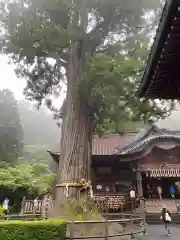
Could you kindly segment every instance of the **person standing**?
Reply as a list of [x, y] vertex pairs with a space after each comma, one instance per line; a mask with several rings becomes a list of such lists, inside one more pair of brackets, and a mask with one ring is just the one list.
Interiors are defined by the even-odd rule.
[[161, 201], [162, 199], [162, 189], [160, 185], [158, 185], [157, 188], [158, 195], [160, 199]]
[[8, 213], [9, 205], [9, 198], [8, 200], [7, 196], [3, 202], [3, 207], [5, 211], [5, 215], [6, 214]]
[[178, 182], [175, 182], [176, 192], [178, 193], [178, 197], [180, 197], [180, 181], [176, 181]]
[[171, 184], [169, 191], [170, 193], [170, 195], [174, 200], [175, 196], [175, 189], [173, 184]]
[[33, 213], [36, 214], [38, 209], [38, 198], [37, 196], [34, 200]]
[[165, 234], [167, 235], [171, 235], [171, 225], [170, 227], [172, 219], [171, 218], [171, 214], [167, 208], [166, 206], [163, 206], [161, 213], [161, 217], [159, 218], [163, 221], [165, 228]]
[[130, 190], [130, 195], [132, 207], [132, 213], [135, 209], [136, 212], [136, 193], [133, 187], [131, 185]]
[[147, 183], [147, 187], [148, 197], [151, 198], [152, 198], [153, 193], [152, 190], [151, 186], [148, 184]]

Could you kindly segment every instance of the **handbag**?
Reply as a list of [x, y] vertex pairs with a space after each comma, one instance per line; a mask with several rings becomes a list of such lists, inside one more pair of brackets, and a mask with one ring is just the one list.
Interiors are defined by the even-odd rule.
[[171, 222], [171, 218], [167, 212], [165, 214], [165, 221], [170, 222]]

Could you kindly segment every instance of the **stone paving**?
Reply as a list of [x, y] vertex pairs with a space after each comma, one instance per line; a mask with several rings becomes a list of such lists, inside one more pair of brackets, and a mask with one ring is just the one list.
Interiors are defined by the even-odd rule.
[[172, 226], [172, 235], [170, 236], [165, 236], [164, 232], [164, 228], [163, 225], [154, 225], [156, 226], [150, 225], [148, 228], [148, 236], [145, 236], [144, 239], [147, 240], [160, 240], [166, 238], [170, 238], [172, 240], [180, 240], [180, 226], [176, 225]]

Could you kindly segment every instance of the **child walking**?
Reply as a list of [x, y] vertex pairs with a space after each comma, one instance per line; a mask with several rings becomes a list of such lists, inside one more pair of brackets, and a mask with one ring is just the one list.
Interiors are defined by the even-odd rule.
[[172, 222], [171, 218], [171, 214], [167, 208], [166, 206], [163, 206], [161, 213], [161, 215], [160, 220], [161, 218], [163, 222], [165, 227], [165, 232], [166, 230], [165, 234], [168, 235], [166, 236], [171, 235], [171, 220]]

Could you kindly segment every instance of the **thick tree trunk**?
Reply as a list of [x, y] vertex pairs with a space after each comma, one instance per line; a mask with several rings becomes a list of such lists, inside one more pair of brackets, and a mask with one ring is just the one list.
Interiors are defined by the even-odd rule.
[[[58, 184], [71, 183], [75, 183], [80, 181], [81, 179], [90, 180], [91, 151], [92, 136], [91, 131], [91, 125], [90, 118], [88, 115], [87, 108], [86, 104], [78, 99], [77, 98], [75, 102], [72, 95], [69, 100], [67, 97], [66, 108], [67, 112], [63, 122], [62, 137], [60, 151], [60, 157], [58, 175]], [[65, 188], [57, 186], [56, 197], [57, 201], [61, 200], [66, 197], [66, 192]], [[77, 196], [79, 189], [76, 187], [69, 187], [68, 194], [69, 199]]]
[[[58, 187], [58, 184], [71, 183], [75, 183], [80, 181], [81, 179], [90, 180], [91, 155], [92, 135], [92, 124], [88, 106], [87, 102], [81, 95], [80, 86], [83, 80], [82, 73], [82, 58], [80, 62], [77, 56], [78, 56], [78, 52], [77, 47], [74, 51], [71, 47], [69, 57], [67, 73], [67, 96], [66, 100], [64, 117], [62, 129], [62, 135], [60, 149], [60, 157], [56, 193], [56, 202], [58, 202], [65, 198], [66, 192], [65, 188], [61, 187]], [[68, 198], [77, 198], [77, 195], [79, 195], [79, 189], [76, 187], [69, 187], [68, 192]]]

